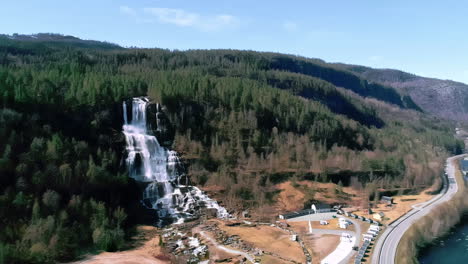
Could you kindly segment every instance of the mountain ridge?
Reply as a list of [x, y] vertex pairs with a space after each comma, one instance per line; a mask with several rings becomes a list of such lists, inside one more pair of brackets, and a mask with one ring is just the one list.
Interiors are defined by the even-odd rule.
[[376, 69], [364, 66], [341, 64], [334, 64], [339, 67], [353, 72], [363, 78], [390, 86], [402, 92], [410, 95], [411, 97], [424, 111], [446, 119], [458, 121], [468, 121], [468, 85], [464, 83], [450, 80], [444, 80], [435, 78], [418, 76], [418, 75], [394, 69]]
[[[445, 119], [457, 121], [468, 121], [468, 85], [463, 83], [450, 80], [445, 80], [429, 77], [424, 77], [396, 69], [378, 68], [342, 63], [327, 62], [323, 59], [270, 52], [258, 52], [273, 60], [265, 68], [294, 72], [325, 80], [338, 87], [342, 87], [357, 93], [362, 96], [368, 96], [386, 100], [400, 106], [426, 112]], [[136, 48], [125, 48], [113, 43], [102, 41], [80, 39], [74, 36], [51, 33], [39, 33], [30, 35], [20, 34], [14, 34], [10, 35], [0, 34], [0, 41], [35, 44], [62, 45], [71, 46], [81, 48], [96, 48], [110, 50], [140, 50]], [[211, 51], [239, 53], [244, 51], [238, 50], [215, 49]], [[184, 51], [190, 53], [204, 52], [196, 49]], [[393, 92], [393, 88], [397, 93]]]
[[167, 148], [180, 154], [183, 170], [193, 185], [210, 192], [210, 196], [231, 213], [251, 209], [252, 217], [263, 222], [271, 220], [287, 209], [281, 205], [281, 183], [288, 183], [305, 196], [302, 202], [293, 204], [298, 210], [314, 201], [324, 202], [323, 193], [336, 195], [336, 203], [349, 203], [351, 196], [343, 193], [339, 187], [334, 191], [311, 190], [306, 183], [325, 183], [362, 190], [364, 202], [374, 200], [382, 193], [415, 192], [439, 184], [445, 155], [462, 152], [463, 142], [453, 137], [454, 123], [422, 112], [409, 96], [389, 86], [373, 83], [347, 70], [317, 60], [274, 53], [232, 50], [174, 50], [100, 47], [93, 42], [77, 40], [71, 37], [52, 36], [53, 42], [46, 35], [41, 40], [0, 38], [0, 176], [0, 218], [6, 228], [0, 231], [0, 249], [7, 263], [52, 263], [74, 260], [84, 252], [100, 250], [112, 251], [122, 249], [137, 224], [154, 223], [157, 212], [144, 208], [138, 183], [129, 176], [131, 172], [125, 157], [128, 151], [122, 129], [125, 120], [124, 109], [129, 98], [145, 96], [152, 103], [148, 107], [148, 128], [159, 128], [161, 114], [150, 111], [159, 105], [169, 125], [166, 133], [154, 133]]
[[66, 46], [78, 48], [84, 48], [113, 49], [123, 49], [120, 45], [104, 41], [91, 40], [87, 40], [83, 39], [73, 36], [54, 33], [48, 33], [26, 34], [15, 34], [10, 35], [6, 34], [0, 34], [0, 41], [2, 42], [2, 46], [7, 45], [13, 46], [19, 43], [30, 44], [43, 44], [55, 46]]

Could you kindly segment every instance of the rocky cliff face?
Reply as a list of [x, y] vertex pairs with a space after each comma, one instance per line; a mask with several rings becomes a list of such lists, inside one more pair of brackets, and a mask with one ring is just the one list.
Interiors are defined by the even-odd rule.
[[[129, 172], [129, 176], [139, 183], [144, 186], [142, 204], [146, 207], [155, 211], [158, 227], [174, 222], [181, 223], [186, 219], [197, 218], [203, 208], [213, 209], [217, 212], [217, 216], [223, 218], [228, 216], [226, 209], [220, 206], [195, 186], [190, 186], [185, 172], [176, 152], [171, 150], [159, 143], [166, 140], [168, 146], [173, 137], [169, 136], [169, 123], [159, 104], [152, 104], [147, 97], [136, 97], [129, 100], [125, 100], [122, 105], [123, 119], [123, 132], [126, 143], [126, 164]], [[161, 137], [168, 140], [157, 139], [157, 133]]]

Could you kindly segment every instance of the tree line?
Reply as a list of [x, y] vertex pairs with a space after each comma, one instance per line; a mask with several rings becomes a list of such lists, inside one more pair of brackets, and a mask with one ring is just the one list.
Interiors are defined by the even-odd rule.
[[463, 143], [453, 139], [449, 123], [427, 117], [391, 88], [369, 83], [349, 73], [329, 66], [320, 61], [278, 54], [228, 50], [201, 51], [173, 51], [157, 49], [125, 49], [81, 42], [77, 45], [66, 42], [16, 41], [0, 36], [0, 222], [0, 263], [39, 263], [70, 260], [87, 251], [121, 249], [132, 232], [134, 225], [143, 221], [138, 201], [141, 195], [135, 182], [128, 177], [123, 160], [125, 143], [121, 131], [122, 121], [122, 101], [135, 96], [149, 96], [153, 102], [161, 103], [174, 130], [173, 141], [169, 145], [180, 153], [192, 182], [197, 185], [222, 187], [217, 197], [229, 208], [260, 207], [274, 203], [277, 191], [273, 186], [282, 181], [294, 179], [312, 179], [318, 181], [336, 181], [349, 186], [356, 182], [370, 188], [422, 188], [431, 185], [440, 173], [445, 155], [462, 151]]

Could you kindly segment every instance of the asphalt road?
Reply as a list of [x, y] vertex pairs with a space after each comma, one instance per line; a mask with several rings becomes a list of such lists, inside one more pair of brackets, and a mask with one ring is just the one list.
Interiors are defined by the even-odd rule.
[[455, 168], [452, 164], [453, 160], [463, 157], [465, 155], [459, 155], [448, 158], [445, 170], [447, 177], [444, 181], [443, 191], [432, 199], [424, 203], [413, 206], [412, 210], [386, 228], [385, 232], [381, 235], [377, 241], [372, 259], [372, 264], [391, 264], [395, 263], [396, 253], [399, 242], [403, 235], [413, 223], [428, 213], [438, 205], [449, 200], [454, 196], [458, 189], [458, 186], [455, 177]]

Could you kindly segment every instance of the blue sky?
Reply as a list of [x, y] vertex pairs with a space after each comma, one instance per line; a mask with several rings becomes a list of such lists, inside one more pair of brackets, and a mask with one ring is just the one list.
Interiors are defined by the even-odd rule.
[[349, 0], [260, 1], [244, 0], [229, 1], [219, 0], [81, 0], [77, 1], [67, 0], [2, 0], [0, 4], [0, 34], [50, 32], [71, 35], [86, 39], [105, 40], [125, 46], [152, 47], [175, 49], [197, 49], [226, 48], [281, 52], [323, 59], [327, 61], [365, 65], [380, 68], [395, 68], [426, 76], [459, 81], [468, 83], [468, 3], [450, 0], [440, 1], [424, 0], [401, 1]]

